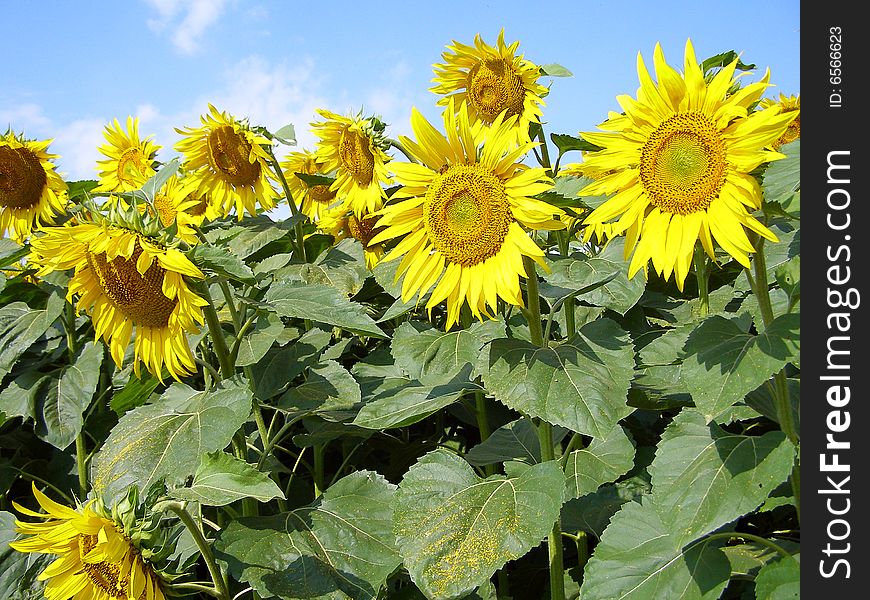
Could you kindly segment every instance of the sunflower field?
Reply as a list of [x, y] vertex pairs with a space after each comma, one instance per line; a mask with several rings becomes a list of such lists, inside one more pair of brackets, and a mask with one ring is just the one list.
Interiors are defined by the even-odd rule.
[[294, 125], [256, 123], [208, 104], [198, 124], [177, 124], [178, 141], [152, 139], [133, 116], [106, 124], [95, 180], [66, 181], [57, 171], [50, 140], [29, 139], [12, 124], [0, 138], [0, 597], [12, 600], [308, 599], [757, 599], [798, 597], [800, 549], [799, 412], [800, 380], [800, 96], [771, 92], [776, 78], [730, 51], [701, 60], [688, 40], [682, 63], [668, 63], [660, 46], [638, 50], [638, 88], [616, 98], [619, 109], [573, 132], [546, 132], [546, 101], [568, 69], [526, 59], [501, 33], [492, 46], [481, 38], [449, 43], [433, 70], [432, 103], [444, 109], [438, 123], [413, 110], [410, 136], [394, 135], [378, 115], [317, 110], [312, 148], [296, 148]]

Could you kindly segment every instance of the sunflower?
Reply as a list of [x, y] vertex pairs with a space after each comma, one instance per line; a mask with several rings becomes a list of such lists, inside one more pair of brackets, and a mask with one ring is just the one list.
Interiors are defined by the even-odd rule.
[[280, 164], [283, 171], [294, 202], [301, 205], [301, 212], [316, 223], [335, 201], [337, 191], [330, 189], [330, 185], [324, 184], [309, 185], [295, 174], [315, 175], [324, 174], [323, 165], [315, 153], [308, 150], [289, 153], [285, 159]]
[[584, 132], [582, 137], [603, 149], [585, 157], [586, 173], [598, 172], [603, 175], [579, 191], [581, 196], [616, 194], [589, 215], [587, 237], [594, 231], [607, 231], [601, 224], [612, 224], [608, 235], [626, 234], [626, 259], [633, 252], [628, 275], [633, 275], [651, 259], [655, 270], [667, 280], [673, 272], [679, 289], [683, 287], [698, 238], [709, 257], [715, 261], [713, 241], [745, 267], [750, 266], [748, 254], [755, 251], [744, 228], [774, 242], [776, 236], [750, 214], [761, 206], [761, 188], [750, 172], [762, 164], [785, 156], [766, 149], [783, 134], [796, 113], [783, 114], [776, 109], [749, 112], [768, 86], [769, 74], [729, 95], [728, 91], [735, 83], [736, 59], [706, 82], [689, 39], [685, 49], [685, 74], [681, 75], [666, 63], [661, 46], [657, 44], [653, 57], [658, 83], [653, 81], [639, 54], [637, 67], [640, 83], [637, 100], [625, 95], [617, 98], [626, 114], [613, 116], [598, 127], [604, 132]]
[[202, 308], [207, 302], [190, 290], [183, 277], [204, 278], [204, 274], [177, 249], [166, 247], [141, 233], [104, 222], [100, 224], [87, 223], [47, 229], [44, 234], [31, 242], [34, 258], [42, 267], [40, 275], [56, 270], [76, 269], [69, 283], [67, 298], [71, 301], [77, 295], [77, 309], [91, 314], [96, 338], [102, 337], [108, 345], [115, 363], [120, 368], [135, 327], [134, 354], [134, 371], [139, 375], [140, 362], [161, 381], [163, 365], [175, 380], [195, 371], [195, 363], [185, 333], [195, 333], [203, 322]]
[[64, 212], [67, 199], [67, 185], [55, 171], [55, 166], [51, 161], [59, 156], [46, 152], [52, 140], [31, 141], [20, 138], [10, 131], [0, 136], [0, 236], [5, 236], [8, 232], [11, 238], [20, 243], [42, 222], [51, 222], [55, 216]]
[[346, 238], [353, 238], [360, 242], [363, 248], [367, 267], [372, 270], [386, 254], [382, 243], [372, 243], [373, 238], [383, 229], [378, 226], [379, 215], [365, 215], [361, 218], [341, 207], [337, 208], [323, 213], [319, 225], [322, 230], [332, 236], [336, 242]]
[[443, 64], [433, 64], [436, 77], [431, 80], [439, 85], [429, 88], [433, 93], [446, 95], [438, 101], [439, 105], [447, 106], [451, 99], [455, 99], [454, 107], [460, 106], [463, 100], [467, 101], [470, 120], [491, 125], [500, 114], [506, 111], [506, 117], [516, 116], [517, 133], [519, 141], [529, 141], [529, 123], [539, 123], [544, 103], [543, 97], [547, 95], [548, 89], [536, 81], [541, 77], [540, 67], [516, 54], [519, 44], [517, 40], [509, 46], [504, 43], [504, 30], [500, 31], [495, 48], [483, 42], [480, 34], [475, 36], [473, 47], [454, 41], [452, 46], [447, 46], [449, 51], [442, 53]]
[[[191, 246], [199, 242], [194, 227], [200, 225], [204, 219], [207, 208], [207, 201], [191, 195], [189, 191], [190, 184], [188, 180], [172, 176], [155, 196], [153, 204], [162, 225], [167, 229], [175, 222], [177, 229], [176, 236]], [[192, 214], [196, 209], [197, 215]]]
[[784, 94], [780, 94], [778, 100], [766, 98], [761, 100], [759, 106], [764, 109], [772, 107], [776, 107], [781, 113], [796, 112], [797, 114], [788, 126], [787, 130], [772, 145], [773, 150], [778, 150], [781, 146], [796, 140], [800, 137], [800, 95], [785, 96]]
[[225, 217], [235, 208], [238, 220], [242, 220], [245, 209], [252, 215], [257, 213], [257, 203], [262, 210], [269, 210], [275, 207], [278, 194], [270, 182], [277, 179], [269, 164], [270, 154], [260, 146], [272, 144], [267, 138], [256, 134], [245, 124], [209, 104], [210, 114], [201, 116], [202, 127], [175, 130], [185, 137], [175, 145], [175, 149], [184, 154], [183, 169], [194, 183], [196, 193], [208, 196]]
[[402, 136], [401, 142], [420, 163], [401, 163], [392, 165], [396, 178], [404, 187], [392, 196], [403, 201], [385, 207], [377, 225], [386, 229], [374, 237], [371, 244], [402, 237], [384, 260], [404, 256], [397, 270], [397, 279], [403, 275], [402, 300], [407, 301], [419, 292], [421, 296], [436, 286], [426, 306], [428, 310], [447, 299], [447, 329], [458, 321], [460, 308], [466, 300], [473, 315], [480, 319], [496, 310], [498, 297], [511, 304], [522, 306], [519, 278], [525, 274], [523, 256], [531, 257], [543, 266], [543, 252], [522, 229], [562, 229], [561, 210], [529, 197], [552, 188], [553, 183], [541, 168], [530, 168], [517, 162], [534, 144], [530, 142], [516, 145], [513, 129], [518, 116], [497, 117], [486, 135], [474, 134], [469, 124], [469, 111], [464, 101], [456, 112], [450, 100], [444, 114], [445, 138], [415, 109], [412, 114], [412, 127], [419, 144]]
[[99, 185], [93, 190], [97, 192], [124, 192], [139, 189], [151, 177], [156, 174], [156, 153], [162, 147], [155, 144], [148, 138], [140, 140], [138, 128], [138, 118], [128, 116], [126, 124], [126, 133], [117, 119], [105, 127], [104, 136], [109, 143], [97, 148], [107, 159], [97, 161], [99, 174]]
[[382, 135], [382, 124], [374, 119], [363, 119], [361, 115], [345, 117], [320, 108], [317, 113], [327, 121], [311, 123], [312, 131], [318, 138], [316, 155], [325, 173], [335, 171], [336, 179], [329, 189], [337, 194], [338, 198], [360, 218], [363, 214], [375, 212], [381, 207], [386, 196], [381, 184], [391, 184], [385, 165], [391, 158], [382, 150], [385, 145]]
[[47, 581], [44, 593], [47, 600], [163, 600], [164, 596], [159, 577], [130, 538], [109, 516], [99, 501], [92, 500], [74, 509], [51, 500], [33, 485], [33, 494], [46, 514], [30, 510], [13, 502], [13, 506], [23, 515], [43, 519], [42, 522], [15, 521], [17, 531], [31, 537], [8, 543], [12, 549], [25, 553], [45, 553], [59, 556], [37, 578]]

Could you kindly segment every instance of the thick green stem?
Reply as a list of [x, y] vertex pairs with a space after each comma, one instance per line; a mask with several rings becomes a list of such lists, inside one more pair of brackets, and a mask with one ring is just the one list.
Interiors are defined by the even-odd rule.
[[216, 596], [222, 600], [230, 600], [230, 596], [227, 584], [215, 560], [210, 547], [201, 530], [193, 518], [186, 510], [182, 504], [177, 502], [169, 502], [166, 507], [177, 515], [188, 530], [193, 538], [202, 555], [211, 576], [218, 595]]
[[314, 497], [317, 498], [322, 494], [324, 486], [324, 477], [325, 473], [324, 466], [325, 444], [316, 444], [314, 447], [314, 483]]
[[[532, 342], [537, 346], [543, 347], [545, 343], [543, 336], [541, 321], [540, 302], [536, 269], [534, 261], [529, 256], [524, 256], [523, 260], [527, 275], [527, 314]], [[548, 544], [550, 579], [551, 600], [564, 600], [565, 596], [564, 583], [564, 573], [560, 518], [557, 518], [548, 536]], [[536, 427], [541, 450], [541, 457], [543, 462], [556, 460], [552, 434], [552, 426], [548, 421], [540, 420]]]
[[702, 246], [695, 245], [694, 263], [699, 292], [699, 312], [702, 317], [706, 317], [709, 313], [709, 293], [708, 289], [709, 275], [707, 267], [707, 256]]
[[203, 307], [203, 312], [209, 331], [213, 348], [220, 364], [221, 375], [225, 379], [233, 376], [235, 372], [234, 366], [218, 316], [212, 299], [207, 284], [203, 287], [205, 300], [209, 303]]
[[84, 433], [80, 432], [75, 439], [76, 455], [76, 459], [78, 478], [80, 496], [83, 500], [87, 495], [89, 488], [87, 472], [87, 454], [84, 437]]
[[[787, 378], [784, 369], [775, 375], [773, 393], [777, 417], [782, 430], [797, 450], [795, 461], [792, 471], [791, 484], [798, 518], [800, 522], [800, 453], [799, 438], [795, 424], [792, 411]], [[753, 260], [754, 274], [747, 269], [746, 274], [751, 288], [757, 300], [765, 329], [771, 324], [774, 319], [768, 284], [766, 261], [763, 249], [764, 243], [764, 238], [760, 238], [757, 243], [757, 249]]]
[[283, 172], [270, 146], [268, 149], [270, 156], [270, 162], [276, 173], [281, 184], [290, 208], [291, 216], [298, 219], [294, 228], [298, 255], [303, 262], [307, 262], [306, 253], [304, 243], [303, 220], [299, 209], [296, 205]]

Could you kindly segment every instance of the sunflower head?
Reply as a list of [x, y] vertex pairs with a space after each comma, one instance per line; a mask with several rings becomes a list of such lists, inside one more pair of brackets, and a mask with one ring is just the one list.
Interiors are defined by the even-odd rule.
[[102, 338], [109, 346], [112, 357], [118, 367], [122, 366], [126, 349], [133, 337], [134, 343], [134, 371], [139, 374], [141, 363], [161, 381], [164, 366], [175, 380], [195, 371], [195, 364], [187, 338], [188, 334], [196, 333], [203, 322], [202, 307], [207, 303], [188, 287], [187, 278], [202, 279], [204, 275], [182, 252], [138, 231], [119, 226], [106, 219], [46, 229], [45, 233], [31, 243], [33, 258], [41, 266], [40, 275], [56, 270], [74, 270], [68, 289], [67, 297], [76, 304], [78, 310], [91, 315], [96, 339]]
[[630, 276], [652, 261], [655, 270], [667, 280], [673, 273], [680, 290], [689, 271], [697, 240], [714, 261], [714, 242], [744, 266], [749, 267], [748, 253], [755, 252], [745, 229], [776, 242], [775, 235], [751, 215], [761, 207], [761, 189], [751, 172], [761, 164], [784, 157], [768, 149], [786, 130], [797, 114], [784, 113], [775, 108], [750, 112], [768, 86], [768, 73], [760, 81], [741, 87], [736, 86], [736, 59], [705, 80], [690, 40], [686, 42], [683, 75], [666, 63], [660, 44], [654, 48], [655, 81], [639, 55], [637, 66], [641, 86], [636, 99], [628, 96], [617, 97], [625, 114], [614, 114], [598, 127], [603, 131], [582, 133], [585, 140], [603, 148], [584, 157], [584, 174], [594, 174], [596, 179], [579, 191], [581, 196], [614, 194], [587, 217], [587, 239], [594, 233], [607, 236], [627, 234], [626, 258], [631, 255]]
[[454, 41], [442, 55], [443, 63], [434, 65], [435, 76], [432, 81], [437, 84], [429, 90], [443, 96], [438, 103], [447, 107], [451, 98], [456, 99], [452, 106], [459, 107], [463, 101], [467, 102], [470, 118], [491, 125], [500, 114], [504, 113], [508, 117], [516, 117], [517, 136], [520, 141], [529, 141], [529, 123], [540, 123], [541, 108], [544, 104], [543, 97], [547, 95], [547, 88], [537, 82], [542, 73], [540, 67], [517, 54], [518, 41], [506, 46], [502, 29], [494, 47], [483, 42], [480, 34], [475, 36], [473, 47]]
[[366, 265], [369, 269], [373, 269], [385, 254], [383, 243], [372, 243], [373, 238], [383, 230], [378, 225], [379, 215], [366, 214], [361, 218], [340, 206], [331, 210], [324, 212], [318, 224], [321, 230], [333, 237], [336, 243], [341, 240], [348, 238], [352, 238], [360, 242], [363, 248]]
[[[301, 151], [289, 153], [281, 163], [282, 169], [294, 202], [301, 206], [301, 212], [314, 222], [317, 222], [336, 200], [336, 191], [330, 188], [334, 181], [322, 176], [327, 174], [324, 168], [324, 163], [318, 157], [316, 153], [308, 150]], [[314, 181], [315, 176], [320, 176], [324, 181]]]
[[28, 537], [9, 543], [10, 547], [19, 552], [52, 554], [58, 557], [37, 578], [46, 581], [45, 596], [57, 600], [75, 598], [142, 600], [162, 600], [164, 596], [163, 581], [149, 558], [154, 556], [153, 552], [143, 551], [142, 536], [131, 535], [136, 528], [135, 519], [125, 518], [130, 528], [124, 527], [124, 521], [113, 518], [97, 498], [74, 508], [57, 503], [41, 492], [33, 485], [33, 494], [44, 513], [33, 511], [13, 502], [13, 506], [20, 514], [40, 520], [33, 522], [16, 520], [16, 530]]
[[374, 212], [382, 206], [386, 196], [382, 185], [391, 183], [385, 164], [391, 159], [384, 151], [389, 146], [384, 134], [385, 125], [375, 117], [363, 118], [361, 114], [351, 117], [346, 117], [324, 110], [317, 110], [318, 114], [326, 120], [311, 124], [313, 133], [318, 137], [316, 159], [323, 173], [334, 172], [336, 178], [329, 188], [346, 207], [360, 217], [364, 214]]
[[211, 200], [224, 217], [235, 208], [238, 219], [242, 219], [245, 211], [253, 215], [258, 209], [269, 210], [275, 207], [278, 195], [271, 183], [277, 179], [270, 165], [270, 153], [263, 148], [271, 145], [270, 140], [254, 132], [246, 122], [241, 121], [209, 104], [209, 114], [201, 116], [201, 126], [175, 130], [184, 136], [174, 147], [184, 154], [183, 170], [191, 182], [196, 193]]
[[20, 243], [36, 228], [64, 212], [67, 201], [67, 185], [55, 171], [53, 160], [58, 156], [46, 152], [52, 140], [32, 141], [8, 131], [0, 136], [0, 237], [9, 234], [11, 238]]
[[772, 145], [773, 150], [778, 150], [781, 146], [796, 140], [800, 137], [800, 95], [796, 95], [787, 96], [781, 93], [777, 100], [766, 98], [761, 101], [759, 105], [761, 109], [775, 108], [784, 113], [793, 112], [797, 114], [789, 124], [786, 130]]
[[446, 136], [441, 134], [415, 109], [412, 114], [412, 127], [419, 142], [402, 137], [403, 146], [421, 163], [397, 163], [392, 166], [397, 179], [403, 186], [392, 197], [401, 200], [384, 208], [377, 226], [383, 229], [369, 243], [401, 238], [384, 260], [405, 256], [397, 268], [397, 278], [404, 276], [402, 291], [403, 302], [434, 287], [427, 305], [428, 310], [447, 299], [447, 329], [458, 321], [460, 307], [467, 302], [473, 315], [480, 318], [494, 313], [499, 297], [513, 305], [522, 305], [519, 280], [525, 274], [522, 257], [527, 255], [543, 265], [543, 251], [533, 242], [524, 229], [561, 229], [565, 225], [558, 219], [563, 211], [531, 197], [552, 188], [552, 182], [541, 168], [530, 168], [516, 161], [534, 145], [529, 141], [517, 147], [514, 132], [517, 116], [497, 117], [488, 131], [473, 130], [465, 101], [455, 111], [451, 99], [444, 114]]
[[94, 192], [125, 192], [139, 189], [156, 171], [156, 154], [161, 147], [153, 143], [150, 138], [140, 139], [138, 128], [138, 119], [128, 115], [125, 131], [117, 119], [105, 127], [104, 136], [108, 143], [97, 148], [107, 159], [98, 161], [99, 183]]

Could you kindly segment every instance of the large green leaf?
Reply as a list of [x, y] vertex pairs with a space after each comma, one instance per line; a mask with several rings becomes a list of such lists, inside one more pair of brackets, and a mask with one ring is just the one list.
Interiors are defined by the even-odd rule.
[[61, 313], [64, 307], [64, 298], [57, 294], [50, 294], [45, 309], [35, 310], [22, 302], [14, 302], [0, 309], [0, 380], [8, 373], [19, 358], [30, 346], [48, 330]]
[[263, 358], [273, 344], [284, 331], [284, 325], [280, 317], [272, 313], [262, 314], [258, 319], [254, 329], [248, 333], [241, 339], [236, 360], [236, 365], [241, 367], [253, 365]]
[[232, 521], [221, 533], [214, 546], [217, 559], [226, 564], [232, 577], [249, 584], [263, 597], [288, 599], [342, 599], [363, 600], [375, 598], [390, 574], [402, 563], [395, 549], [392, 531], [394, 486], [378, 474], [367, 471], [358, 471], [340, 480], [328, 488], [313, 505], [275, 516], [242, 518]]
[[587, 324], [571, 339], [552, 348], [541, 348], [520, 339], [498, 339], [490, 344], [488, 367], [483, 373], [484, 386], [499, 400], [513, 409], [594, 437], [602, 437], [611, 431], [618, 420], [632, 412], [626, 403], [626, 396], [633, 371], [633, 349], [628, 334], [610, 319], [602, 318]]
[[101, 343], [87, 342], [78, 352], [74, 363], [62, 369], [59, 377], [53, 380], [50, 386], [46, 387], [43, 402], [43, 419], [47, 430], [40, 436], [46, 441], [57, 448], [62, 450], [69, 446], [80, 432], [84, 423], [83, 414], [89, 405], [97, 387], [103, 355], [103, 347]]
[[395, 330], [391, 347], [391, 352], [397, 365], [413, 379], [418, 379], [421, 383], [434, 385], [447, 382], [457, 375], [466, 365], [474, 365], [478, 361], [482, 347], [487, 343], [505, 335], [505, 326], [502, 320], [489, 320], [481, 322], [476, 322], [466, 329], [443, 332], [427, 324], [411, 321], [404, 323]]
[[200, 268], [245, 284], [252, 284], [257, 282], [253, 272], [238, 255], [224, 247], [213, 246], [206, 244], [197, 244], [190, 253], [191, 260]]
[[702, 540], [685, 545], [676, 539], [675, 532], [661, 519], [659, 507], [647, 496], [642, 503], [628, 502], [614, 515], [585, 569], [581, 597], [585, 600], [650, 600], [654, 599], [713, 600], [718, 598], [728, 581], [730, 570], [728, 559], [716, 544]]
[[304, 369], [318, 362], [320, 354], [328, 345], [331, 340], [331, 334], [317, 328], [312, 328], [288, 346], [279, 348], [271, 348], [258, 363], [252, 366], [253, 379], [255, 384], [255, 395], [260, 401], [265, 401], [284, 391], [296, 376], [302, 373]]
[[245, 259], [270, 243], [280, 239], [293, 229], [298, 218], [291, 217], [281, 221], [274, 222], [266, 215], [261, 214], [253, 217], [247, 217], [242, 221], [225, 229], [218, 229], [210, 231], [207, 237], [211, 243], [220, 246], [222, 241], [227, 240], [230, 250], [240, 258]]
[[457, 401], [464, 392], [477, 386], [468, 382], [468, 374], [471, 370], [467, 369], [452, 380], [439, 385], [428, 385], [403, 377], [387, 378], [371, 398], [360, 410], [353, 422], [356, 426], [379, 430], [410, 425]]
[[306, 380], [297, 386], [291, 388], [273, 404], [278, 409], [294, 413], [316, 413], [325, 417], [331, 413], [338, 413], [349, 410], [361, 401], [361, 394], [359, 385], [350, 373], [343, 367], [335, 361], [327, 360], [312, 366]]
[[139, 407], [128, 412], [120, 419], [93, 460], [91, 473], [94, 489], [102, 495], [111, 497], [124, 492], [128, 486], [135, 485], [144, 490], [164, 478], [168, 485], [177, 485], [196, 473], [202, 453], [223, 450], [230, 442], [233, 435], [249, 416], [253, 404], [249, 386], [237, 379], [223, 381], [221, 386], [206, 392], [199, 392], [183, 384], [174, 383], [156, 403]]
[[800, 139], [780, 147], [780, 152], [786, 155], [786, 158], [772, 162], [767, 168], [764, 174], [762, 186], [765, 201], [779, 203], [785, 212], [794, 217], [800, 218]]
[[648, 470], [652, 478], [653, 494], [658, 504], [666, 512], [662, 514], [663, 522], [670, 525], [678, 543], [684, 544], [716, 529], [757, 508], [776, 486], [786, 480], [790, 473], [794, 458], [794, 448], [780, 431], [773, 431], [760, 436], [732, 435], [714, 424], [707, 425], [704, 416], [696, 410], [684, 409], [664, 432], [654, 460]]
[[[472, 448], [466, 453], [465, 458], [470, 464], [477, 466], [512, 461], [517, 461], [533, 464], [541, 462], [540, 444], [535, 427], [527, 418], [521, 418], [500, 427], [485, 440]], [[557, 427], [553, 429], [553, 443], [559, 443], [565, 436], [567, 432], [564, 428]]]
[[602, 484], [611, 482], [631, 469], [634, 459], [634, 444], [621, 425], [617, 425], [605, 437], [593, 439], [589, 447], [570, 453], [565, 469], [569, 497], [578, 498], [588, 493], [596, 491]]
[[137, 376], [130, 369], [129, 378], [123, 388], [113, 393], [110, 403], [110, 407], [118, 416], [122, 416], [127, 411], [142, 405], [161, 384], [159, 379], [146, 370], [141, 373], [141, 377]]
[[607, 308], [624, 315], [628, 310], [636, 304], [641, 297], [646, 287], [646, 281], [642, 272], [636, 273], [634, 277], [629, 280], [628, 273], [629, 262], [624, 257], [624, 237], [618, 237], [610, 240], [596, 257], [596, 264], [600, 264], [599, 271], [612, 268], [604, 264], [608, 262], [619, 266], [620, 272], [615, 278], [583, 295], [581, 299], [590, 304]]
[[728, 319], [721, 316], [710, 316], [688, 336], [684, 349], [686, 356], [682, 363], [681, 378], [697, 406], [709, 421], [763, 383], [772, 375], [799, 356], [800, 317], [797, 313], [778, 316], [761, 335], [755, 335], [745, 330], [737, 318]]
[[622, 271], [622, 265], [605, 259], [578, 254], [568, 257], [556, 259], [548, 263], [551, 271], [544, 275], [544, 281], [539, 285], [540, 294], [550, 302], [552, 306], [556, 306], [566, 299], [572, 296], [582, 296], [614, 280]]
[[286, 277], [310, 283], [324, 284], [332, 287], [349, 297], [355, 295], [362, 287], [365, 281], [371, 274], [366, 265], [363, 248], [359, 242], [352, 238], [347, 238], [317, 257], [313, 263], [292, 264], [275, 272], [276, 280], [282, 280]]
[[272, 283], [263, 300], [281, 316], [305, 319], [330, 324], [363, 335], [384, 338], [388, 337], [377, 325], [373, 319], [366, 314], [362, 305], [351, 301], [340, 291], [330, 286], [322, 284], [310, 284], [298, 281]]
[[405, 475], [396, 494], [394, 531], [398, 548], [413, 581], [429, 599], [456, 598], [485, 583], [506, 562], [522, 556], [540, 543], [555, 522], [563, 499], [564, 475], [555, 460], [528, 467], [519, 477], [508, 478], [498, 475], [481, 480], [463, 459], [443, 449], [427, 453]]
[[170, 492], [171, 496], [178, 499], [197, 502], [207, 506], [223, 506], [244, 498], [254, 498], [264, 503], [274, 498], [285, 498], [278, 485], [266, 474], [260, 471], [254, 466], [223, 452], [219, 451], [202, 455], [200, 464], [189, 487], [176, 488]]
[[21, 416], [32, 419], [36, 419], [37, 411], [37, 404], [46, 394], [47, 388], [53, 384], [56, 379], [52, 376], [36, 371], [29, 370], [23, 372], [10, 382], [0, 393], [0, 414], [6, 419]]
[[37, 579], [38, 575], [58, 557], [49, 554], [25, 553], [14, 550], [8, 546], [9, 542], [14, 541], [18, 536], [14, 523], [15, 515], [5, 511], [0, 511], [0, 597], [9, 600], [38, 600], [44, 598], [44, 592], [45, 582]]
[[797, 560], [783, 559], [765, 565], [759, 570], [755, 582], [756, 597], [765, 600], [798, 600], [800, 596], [800, 565]]

